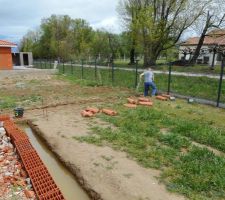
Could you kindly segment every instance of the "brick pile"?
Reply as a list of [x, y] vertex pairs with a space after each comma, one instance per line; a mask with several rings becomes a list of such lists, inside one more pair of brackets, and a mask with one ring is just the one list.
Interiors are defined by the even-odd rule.
[[[130, 108], [136, 108], [138, 105], [143, 106], [149, 106], [149, 107], [153, 106], [153, 103], [151, 99], [147, 97], [138, 97], [140, 98], [133, 97], [129, 97], [131, 98], [127, 98], [127, 103], [123, 106]], [[163, 94], [161, 95], [157, 95], [155, 98], [158, 100], [164, 101], [171, 100], [175, 100], [175, 98], [170, 96], [171, 95]]]
[[96, 115], [98, 113], [103, 113], [110, 116], [114, 116], [117, 115], [117, 112], [111, 109], [105, 108], [100, 110], [100, 109], [92, 107], [89, 107], [81, 111], [82, 118], [83, 117], [92, 117]]
[[[57, 186], [51, 176], [41, 159], [36, 151], [33, 147], [28, 138], [26, 134], [15, 125], [13, 121], [8, 118], [4, 119], [6, 118], [2, 116], [0, 116], [0, 120], [4, 121], [4, 127], [6, 131], [7, 136], [10, 136], [6, 138], [11, 138], [12, 142], [12, 143], [16, 148], [17, 152], [19, 156], [22, 161], [22, 163], [21, 167], [24, 167], [25, 171], [27, 174], [31, 182], [36, 195], [39, 200], [63, 200], [65, 199]], [[26, 191], [26, 196], [31, 191]]]
[[153, 104], [152, 100], [149, 98], [144, 97], [140, 97], [137, 99], [133, 97], [129, 97], [131, 98], [127, 98], [127, 102], [129, 102], [123, 105], [126, 107], [131, 108], [135, 108], [139, 105], [144, 106], [150, 106], [150, 108]]

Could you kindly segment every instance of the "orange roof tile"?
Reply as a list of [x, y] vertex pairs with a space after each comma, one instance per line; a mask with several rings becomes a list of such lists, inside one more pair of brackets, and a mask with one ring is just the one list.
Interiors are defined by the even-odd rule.
[[14, 47], [18, 46], [14, 43], [8, 42], [10, 41], [0, 40], [0, 47]]
[[[210, 31], [207, 35], [204, 40], [204, 45], [218, 45], [225, 46], [225, 29], [220, 29], [222, 30], [216, 30]], [[196, 45], [197, 45], [199, 41], [199, 37], [192, 37], [187, 40], [182, 44], [181, 45], [181, 46]]]

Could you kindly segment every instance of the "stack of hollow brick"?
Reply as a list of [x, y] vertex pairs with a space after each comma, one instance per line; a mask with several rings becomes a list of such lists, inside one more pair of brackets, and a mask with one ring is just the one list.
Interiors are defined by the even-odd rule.
[[31, 180], [34, 189], [39, 200], [63, 200], [65, 199], [57, 186], [51, 176], [41, 159], [36, 151], [31, 144], [26, 134], [16, 126], [12, 120], [11, 121], [9, 117], [4, 115], [0, 116], [0, 121], [4, 121], [4, 127], [6, 131], [8, 136], [11, 138], [12, 142], [15, 146], [24, 166]]

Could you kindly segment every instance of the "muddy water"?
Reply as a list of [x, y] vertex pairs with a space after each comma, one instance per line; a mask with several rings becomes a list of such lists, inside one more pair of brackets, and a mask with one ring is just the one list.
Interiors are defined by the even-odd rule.
[[54, 155], [46, 146], [33, 132], [30, 128], [25, 127], [24, 129], [28, 136], [30, 140], [30, 141], [40, 156], [50, 173], [57, 185], [60, 189], [64, 196], [66, 200], [90, 200], [90, 199], [75, 180], [72, 174], [56, 159]]

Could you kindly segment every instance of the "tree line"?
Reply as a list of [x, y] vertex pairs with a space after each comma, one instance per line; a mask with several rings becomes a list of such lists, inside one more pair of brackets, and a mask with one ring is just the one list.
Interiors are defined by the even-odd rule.
[[51, 17], [43, 19], [39, 28], [33, 31], [29, 31], [23, 38], [21, 42], [21, 51], [32, 51], [35, 58], [59, 58], [64, 60], [75, 59], [83, 59], [88, 57], [95, 58], [117, 58], [122, 57], [125, 55], [130, 57], [130, 65], [134, 63], [137, 56], [143, 55], [144, 61], [144, 66], [150, 66], [155, 64], [160, 55], [165, 55], [169, 57], [174, 53], [173, 49], [180, 41], [182, 36], [188, 31], [197, 32], [200, 37], [199, 44], [190, 63], [195, 63], [207, 32], [215, 28], [219, 28], [224, 27], [224, 5], [223, 0], [120, 0], [118, 8], [118, 12], [124, 28], [124, 32], [117, 34], [111, 33], [104, 29], [94, 30], [86, 20], [82, 19], [73, 19], [66, 15], [52, 15]]
[[41, 58], [56, 59], [60, 58], [61, 60], [82, 59], [89, 57], [107, 58], [108, 56], [112, 56], [112, 52], [117, 57], [124, 55], [129, 54], [129, 41], [128, 36], [126, 32], [119, 34], [115, 34], [111, 33], [104, 29], [100, 30], [94, 30], [86, 20], [82, 19], [73, 19], [66, 15], [52, 15], [51, 17], [43, 19], [41, 23], [40, 27], [33, 31], [29, 31], [23, 38], [20, 45], [20, 49], [23, 51], [32, 51], [35, 58]]

